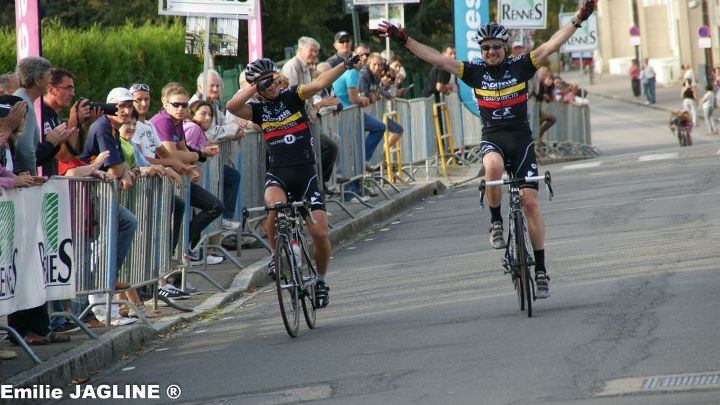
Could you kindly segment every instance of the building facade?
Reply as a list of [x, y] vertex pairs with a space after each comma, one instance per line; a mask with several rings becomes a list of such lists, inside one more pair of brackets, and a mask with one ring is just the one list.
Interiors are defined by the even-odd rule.
[[[643, 60], [647, 58], [656, 71], [658, 83], [676, 83], [681, 77], [681, 64], [689, 65], [694, 69], [696, 78], [700, 84], [705, 83], [706, 58], [709, 66], [720, 64], [719, 20], [717, 16], [720, 11], [720, 0], [600, 0], [598, 8], [598, 28], [600, 36], [600, 47], [596, 54], [596, 69], [614, 74], [627, 74], [632, 59], [638, 57]], [[699, 47], [699, 28], [706, 24], [710, 29], [710, 46], [709, 51]], [[630, 31], [633, 26], [639, 29], [639, 46], [632, 45]]]

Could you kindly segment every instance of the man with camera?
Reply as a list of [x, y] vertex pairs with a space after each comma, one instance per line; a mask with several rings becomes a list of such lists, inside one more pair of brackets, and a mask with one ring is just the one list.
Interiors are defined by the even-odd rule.
[[[79, 99], [73, 105], [73, 99], [75, 95], [74, 76], [71, 72], [61, 68], [50, 68], [50, 82], [43, 98], [42, 111], [42, 131], [43, 141], [37, 146], [36, 153], [37, 164], [42, 167], [44, 176], [58, 175], [58, 168], [55, 156], [63, 144], [70, 148], [78, 155], [83, 145], [82, 140], [93, 122], [102, 115], [103, 111], [98, 107], [91, 109], [88, 99]], [[71, 106], [68, 121], [64, 121], [59, 115], [62, 110]]]

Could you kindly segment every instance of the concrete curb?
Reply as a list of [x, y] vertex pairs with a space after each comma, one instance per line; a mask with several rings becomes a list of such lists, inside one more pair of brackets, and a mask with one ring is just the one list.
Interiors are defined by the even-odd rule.
[[[30, 387], [34, 385], [48, 385], [52, 387], [63, 387], [69, 383], [68, 379], [87, 377], [93, 372], [117, 361], [132, 352], [158, 339], [162, 335], [172, 332], [175, 327], [194, 321], [219, 307], [241, 298], [249, 288], [259, 285], [268, 279], [265, 271], [267, 259], [261, 259], [246, 267], [236, 275], [229, 289], [210, 296], [192, 311], [174, 316], [160, 319], [151, 326], [137, 324], [111, 330], [104, 334], [97, 340], [87, 342], [24, 372], [10, 378], [2, 383], [16, 387]], [[375, 205], [373, 209], [361, 212], [354, 218], [350, 218], [342, 222], [329, 232], [333, 246], [338, 246], [344, 241], [376, 223], [385, 222], [422, 199], [443, 191], [447, 188], [439, 181], [417, 185]], [[12, 403], [24, 403], [21, 399]]]

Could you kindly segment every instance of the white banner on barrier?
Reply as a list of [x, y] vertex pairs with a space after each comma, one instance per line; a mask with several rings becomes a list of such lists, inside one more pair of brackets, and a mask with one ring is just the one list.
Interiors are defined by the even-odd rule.
[[15, 190], [5, 190], [0, 198], [0, 315], [8, 314], [18, 310], [36, 307], [47, 301], [72, 298], [75, 294], [74, 256], [72, 246], [69, 191], [67, 182], [56, 180], [50, 180], [41, 187]]

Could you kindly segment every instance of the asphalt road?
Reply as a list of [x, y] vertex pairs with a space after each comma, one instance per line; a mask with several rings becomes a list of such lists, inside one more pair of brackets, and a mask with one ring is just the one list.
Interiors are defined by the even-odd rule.
[[318, 314], [318, 329], [308, 330], [302, 323], [299, 337], [291, 340], [283, 330], [273, 289], [266, 288], [128, 358], [125, 362], [91, 377], [91, 384], [144, 384], [177, 385], [183, 390], [179, 400], [136, 401], [142, 403], [277, 404], [303, 402], [326, 404], [628, 404], [720, 403], [720, 385], [678, 384], [673, 391], [642, 388], [640, 377], [697, 373], [719, 374], [718, 327], [720, 323], [718, 255], [720, 243], [720, 145], [710, 137], [691, 148], [679, 148], [666, 132], [665, 121], [658, 124], [639, 106], [618, 106], [599, 100], [592, 116], [596, 146], [621, 144], [599, 159], [544, 167], [552, 171], [556, 198], [550, 203], [544, 190], [540, 196], [547, 226], [547, 261], [552, 279], [552, 298], [535, 302], [533, 319], [520, 312], [509, 278], [500, 269], [501, 252], [490, 249], [487, 239], [489, 211], [479, 209], [476, 182], [428, 199], [335, 251], [331, 263], [331, 305]]

